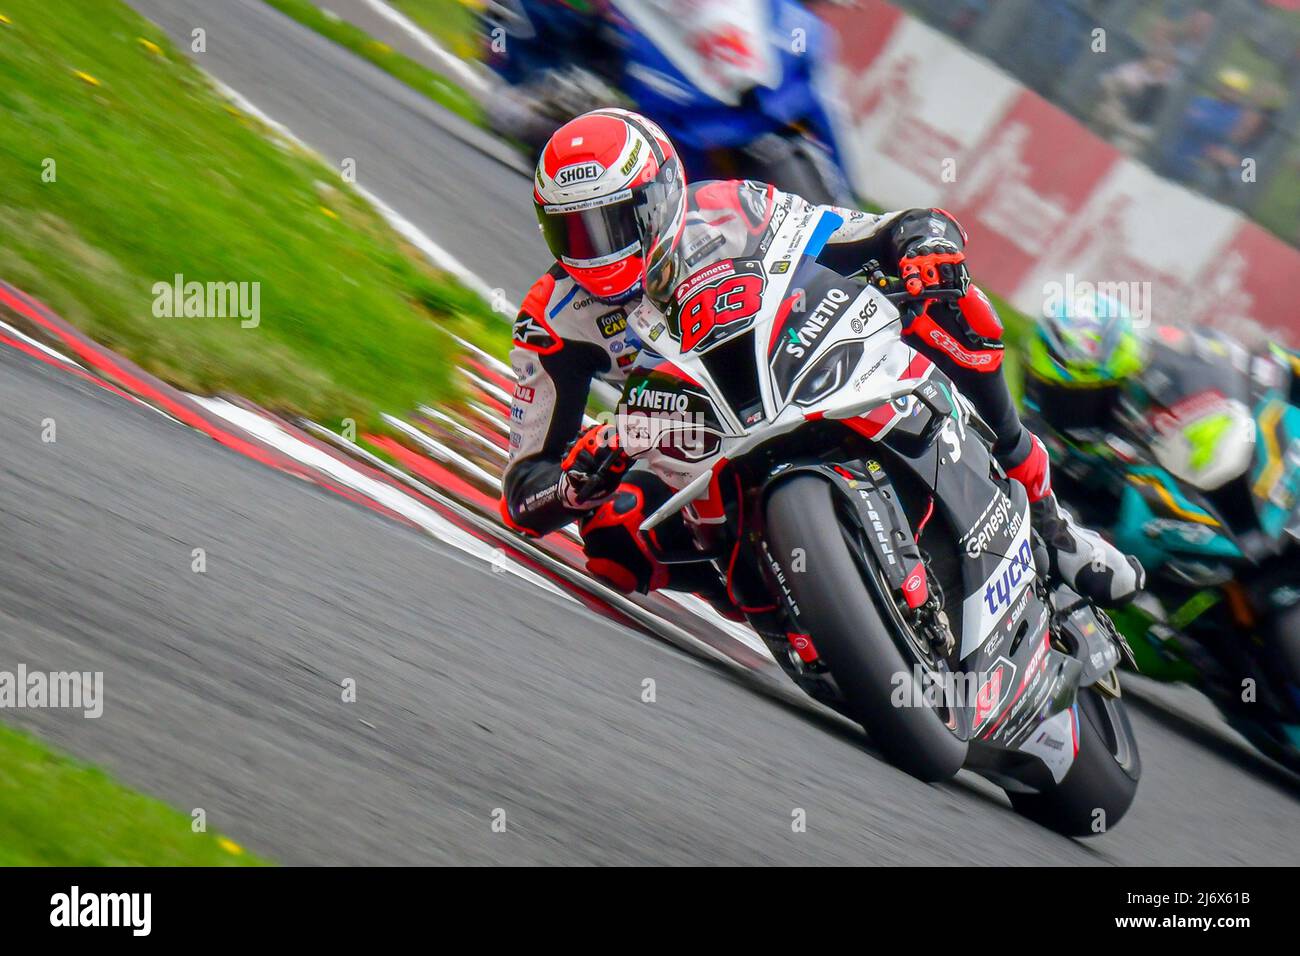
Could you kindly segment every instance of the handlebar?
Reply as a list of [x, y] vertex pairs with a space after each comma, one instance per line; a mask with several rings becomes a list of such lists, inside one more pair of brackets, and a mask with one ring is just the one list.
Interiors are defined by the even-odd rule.
[[905, 282], [901, 278], [885, 274], [877, 261], [873, 260], [864, 265], [858, 274], [864, 277], [868, 285], [880, 292], [885, 299], [896, 306], [900, 307], [900, 312], [906, 312], [908, 306], [913, 307], [918, 313], [925, 303], [932, 300], [945, 301], [956, 301], [965, 296], [966, 292], [960, 289], [945, 287], [928, 287], [918, 296], [907, 290]]

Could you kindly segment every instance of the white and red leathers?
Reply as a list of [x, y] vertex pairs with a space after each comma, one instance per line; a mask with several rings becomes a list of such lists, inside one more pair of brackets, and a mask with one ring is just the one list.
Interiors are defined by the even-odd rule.
[[[655, 309], [650, 299], [639, 296], [622, 303], [605, 302], [587, 292], [558, 264], [536, 282], [523, 302], [515, 327], [511, 364], [518, 380], [511, 410], [510, 457], [504, 479], [502, 516], [513, 529], [541, 535], [579, 518], [592, 572], [624, 591], [669, 587], [707, 591], [716, 577], [710, 569], [655, 561], [657, 548], [675, 550], [687, 544], [686, 529], [666, 521], [647, 542], [637, 530], [642, 519], [672, 493], [662, 481], [637, 469], [628, 472], [615, 494], [582, 511], [568, 506], [560, 493], [561, 463], [567, 448], [580, 431], [591, 382], [597, 378], [619, 385], [641, 349], [654, 347], [630, 334], [627, 318], [631, 309]], [[1055, 514], [1046, 452], [1021, 423], [1002, 375], [1002, 325], [985, 295], [974, 286], [956, 306], [934, 303], [907, 329], [913, 345], [936, 363], [974, 403], [997, 436], [994, 453], [1009, 475], [1025, 485], [1031, 498]], [[676, 249], [676, 264], [683, 278], [721, 259], [755, 256], [786, 216], [802, 214], [809, 206], [801, 198], [750, 181], [709, 181], [688, 188], [685, 226]], [[916, 249], [963, 249], [967, 236], [953, 217], [942, 210], [916, 209], [879, 214], [836, 209], [843, 219], [818, 261], [847, 275], [874, 258], [890, 270], [905, 259], [927, 272], [953, 260], [951, 254], [913, 256]], [[1101, 575], [1091, 596], [1113, 602], [1130, 597], [1140, 586], [1140, 572], [1100, 538], [1070, 524], [1054, 543], [1087, 557], [1086, 567], [1069, 570]]]

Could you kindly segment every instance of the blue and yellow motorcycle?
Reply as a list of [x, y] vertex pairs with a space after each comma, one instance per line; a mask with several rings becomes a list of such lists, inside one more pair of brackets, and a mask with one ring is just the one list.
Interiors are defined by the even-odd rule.
[[1132, 646], [1139, 672], [1156, 680], [1193, 684], [1211, 698], [1229, 722], [1265, 754], [1300, 771], [1300, 407], [1293, 403], [1289, 370], [1269, 358], [1252, 357], [1203, 336], [1155, 343], [1144, 371], [1128, 384], [1107, 429], [1074, 428], [1027, 399], [1028, 422], [1048, 443], [1056, 465], [1058, 492], [1089, 523], [1109, 529], [1115, 543], [1141, 560], [1149, 572], [1148, 591], [1112, 618]]

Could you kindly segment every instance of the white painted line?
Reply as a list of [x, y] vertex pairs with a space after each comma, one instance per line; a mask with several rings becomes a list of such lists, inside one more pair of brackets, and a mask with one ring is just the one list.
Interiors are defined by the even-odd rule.
[[410, 36], [422, 47], [443, 61], [458, 78], [474, 87], [476, 91], [483, 92], [487, 91], [490, 85], [486, 77], [443, 46], [400, 11], [381, 0], [363, 0], [375, 13], [388, 20]]
[[729, 620], [720, 614], [707, 602], [692, 593], [664, 590], [659, 592], [661, 596], [676, 603], [687, 611], [704, 620], [712, 626], [726, 633], [739, 643], [743, 644], [767, 658], [772, 659], [771, 652], [763, 641], [749, 626]]
[[26, 333], [5, 322], [0, 321], [0, 330], [18, 339], [52, 357], [66, 364], [84, 369], [83, 365]]
[[480, 403], [468, 398], [466, 402], [468, 406], [478, 413], [479, 417], [491, 427], [504, 435], [508, 435], [509, 431], [509, 426], [497, 415]]
[[459, 336], [453, 335], [453, 339], [464, 349], [473, 353], [492, 369], [502, 375], [510, 376], [514, 374], [510, 366], [505, 362], [489, 353], [472, 342]]
[[192, 396], [194, 401], [211, 413], [282, 452], [297, 461], [328, 476], [392, 511], [410, 520], [431, 535], [458, 549], [495, 567], [504, 569], [531, 583], [571, 600], [577, 600], [543, 576], [507, 557], [502, 551], [468, 533], [403, 491], [363, 474], [351, 465], [298, 438], [270, 419], [219, 398]]
[[[392, 227], [418, 249], [437, 267], [453, 275], [488, 302], [492, 302], [499, 292], [466, 267], [453, 255], [373, 193], [358, 184], [353, 184], [356, 191], [373, 206]], [[516, 312], [518, 307], [505, 301], [504, 305], [512, 313]]]
[[486, 484], [499, 494], [501, 489], [501, 480], [499, 476], [491, 474], [467, 458], [411, 425], [384, 412], [381, 417], [384, 422], [417, 443], [427, 454], [447, 464], [453, 465]]
[[209, 81], [222, 96], [228, 100], [237, 108], [253, 117], [276, 133], [281, 139], [310, 153], [319, 156], [316, 152], [287, 127], [272, 118], [240, 93], [211, 74], [205, 73]]
[[420, 413], [429, 417], [452, 429], [458, 434], [482, 448], [494, 457], [504, 459], [508, 459], [508, 452], [482, 435], [470, 429], [452, 417], [430, 406], [422, 404], [417, 407]]
[[509, 392], [492, 383], [466, 368], [462, 367], [459, 370], [462, 376], [466, 378], [484, 394], [495, 399], [508, 407], [512, 402], [512, 397]]
[[[490, 303], [497, 292], [429, 236], [373, 193], [358, 184], [352, 184], [357, 193], [375, 208], [391, 227], [415, 246], [437, 267], [453, 275]], [[286, 126], [272, 118], [239, 92], [207, 73], [216, 90], [236, 107], [263, 123], [285, 141], [316, 156], [321, 156]], [[512, 313], [517, 311], [517, 305], [505, 301], [506, 308]]]

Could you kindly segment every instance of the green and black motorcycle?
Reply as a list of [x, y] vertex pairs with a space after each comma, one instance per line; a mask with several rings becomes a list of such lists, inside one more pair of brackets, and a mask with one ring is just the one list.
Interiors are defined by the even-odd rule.
[[[1121, 548], [1137, 556], [1148, 570], [1148, 591], [1111, 617], [1131, 643], [1139, 672], [1157, 680], [1192, 684], [1209, 696], [1231, 724], [1265, 754], [1300, 771], [1300, 411], [1293, 392], [1297, 365], [1288, 354], [1253, 355], [1225, 337], [1164, 327], [1144, 338], [1144, 357], [1125, 375], [1061, 386], [1042, 373], [1054, 343], [1048, 334], [1032, 343], [1026, 389], [1027, 422], [1047, 443], [1055, 465], [1057, 492], [1087, 523], [1106, 529]], [[1107, 342], [1087, 333], [1105, 360], [1131, 349], [1125, 335]]]

